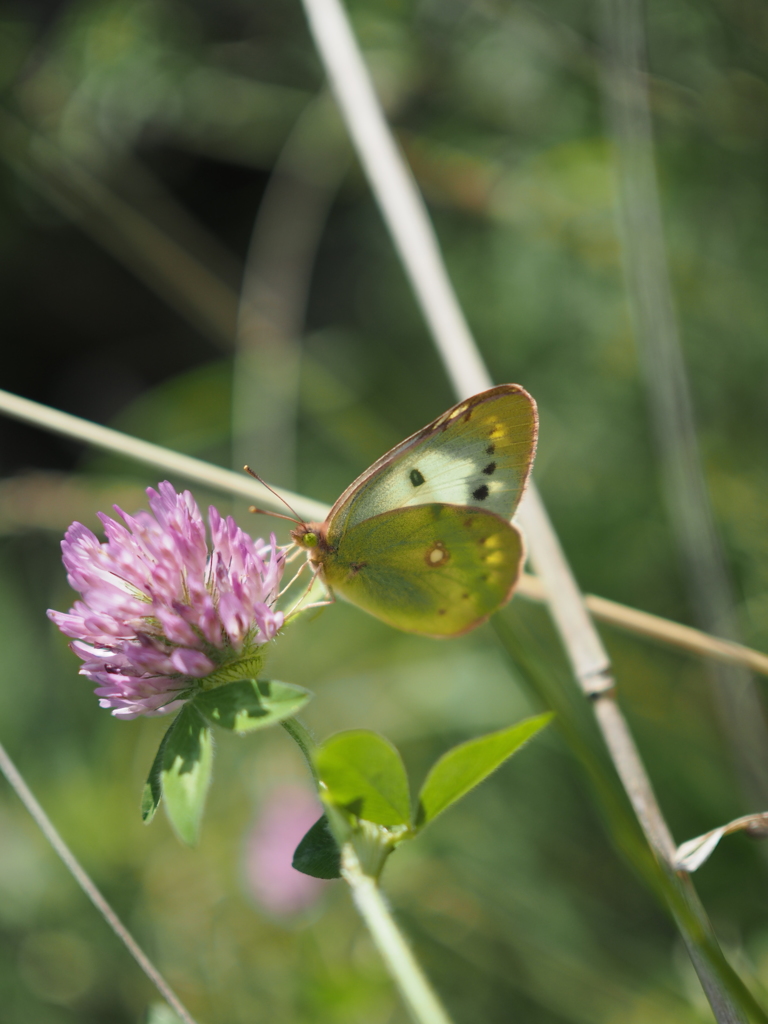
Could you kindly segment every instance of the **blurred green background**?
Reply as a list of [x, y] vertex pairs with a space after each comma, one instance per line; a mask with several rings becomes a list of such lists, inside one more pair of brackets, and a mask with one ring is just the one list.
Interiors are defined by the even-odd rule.
[[[3, 312], [1, 387], [220, 464], [250, 463], [268, 479], [330, 503], [374, 458], [455, 401], [383, 225], [335, 115], [299, 4], [287, 0], [63, 3], [18, 1], [0, 6], [0, 306]], [[601, 103], [598, 5], [554, 0], [355, 0], [349, 6], [383, 101], [428, 201], [456, 288], [495, 380], [521, 382], [539, 401], [542, 434], [535, 475], [583, 588], [685, 622], [692, 616], [664, 501], [626, 302], [615, 221], [616, 180]], [[0, 737], [87, 869], [202, 1022], [400, 1024], [406, 1017], [341, 883], [330, 883], [312, 906], [292, 916], [266, 909], [248, 879], [249, 836], [272, 795], [309, 782], [283, 731], [242, 739], [220, 736], [209, 809], [199, 849], [182, 849], [162, 815], [147, 829], [137, 814], [141, 787], [165, 721], [120, 723], [101, 710], [44, 610], [70, 606], [57, 544], [72, 518], [96, 527], [95, 510], [139, 507], [155, 473], [0, 418]], [[579, 764], [555, 729], [551, 729], [389, 864], [384, 881], [392, 902], [457, 1023], [681, 1024], [712, 1019], [674, 930], [612, 843]], [[650, 88], [667, 243], [705, 469], [748, 644], [768, 649], [768, 454], [768, 12], [761, 0], [651, 0], [648, 9]], [[269, 672], [317, 691], [305, 718], [319, 736], [354, 726], [378, 729], [399, 745], [415, 785], [449, 744], [514, 721], [541, 706], [506, 659], [490, 626], [448, 643], [402, 635], [339, 603], [275, 642]], [[155, 995], [4, 785], [0, 785], [0, 1017], [4, 1024], [120, 1024], [142, 1020]], [[678, 842], [752, 809], [715, 713], [706, 668], [692, 658], [605, 630], [625, 708]], [[759, 995], [768, 987], [765, 849], [741, 836], [727, 841], [695, 878], [731, 960]], [[542, 611], [517, 599], [508, 614], [524, 621], [555, 665], [562, 657]], [[253, 531], [270, 530], [239, 503], [194, 489], [201, 506], [213, 500]], [[246, 261], [249, 305], [237, 315]]]

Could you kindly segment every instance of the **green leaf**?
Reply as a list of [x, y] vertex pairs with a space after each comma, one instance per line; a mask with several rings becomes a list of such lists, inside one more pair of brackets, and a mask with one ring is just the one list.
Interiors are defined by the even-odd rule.
[[277, 681], [257, 681], [253, 679], [241, 679], [200, 693], [193, 701], [193, 705], [209, 722], [239, 733], [245, 733], [276, 724], [286, 718], [294, 716], [312, 697], [310, 691], [298, 686]]
[[142, 793], [141, 808], [142, 821], [148, 825], [154, 817], [162, 796], [162, 781], [161, 777], [164, 749], [175, 724], [175, 719], [164, 735], [152, 764], [149, 774]]
[[327, 788], [326, 799], [357, 817], [384, 826], [408, 825], [410, 818], [410, 799], [408, 783], [403, 764], [398, 752], [384, 737], [367, 730], [354, 730], [333, 735], [317, 748], [313, 758], [318, 775]]
[[197, 842], [205, 800], [211, 776], [213, 749], [211, 733], [203, 717], [192, 704], [187, 704], [179, 714], [168, 733], [162, 753], [161, 787], [166, 809], [170, 820], [180, 839], [188, 845], [193, 845]]
[[310, 876], [323, 879], [332, 879], [340, 877], [340, 851], [332, 832], [326, 815], [324, 813], [308, 831], [297, 846], [292, 861], [293, 868]]
[[416, 827], [423, 827], [490, 775], [509, 757], [551, 720], [553, 713], [546, 713], [525, 720], [511, 727], [497, 731], [464, 743], [450, 750], [435, 763], [429, 773], [420, 793]]

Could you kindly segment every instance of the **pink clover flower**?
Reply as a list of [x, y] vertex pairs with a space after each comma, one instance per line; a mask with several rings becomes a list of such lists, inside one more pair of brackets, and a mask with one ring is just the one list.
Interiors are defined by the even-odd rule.
[[111, 708], [114, 716], [126, 719], [173, 712], [204, 685], [201, 681], [231, 663], [255, 656], [261, 646], [273, 639], [284, 623], [283, 613], [275, 609], [285, 560], [273, 534], [269, 543], [249, 537], [231, 517], [223, 518], [214, 507], [209, 507], [210, 546], [200, 511], [189, 491], [178, 494], [167, 481], [147, 490], [151, 512], [141, 511], [132, 516], [114, 506], [124, 523], [99, 513], [107, 539], [103, 544], [88, 528], [76, 522], [69, 527], [62, 543], [62, 556], [70, 585], [81, 595], [67, 614], [50, 609], [47, 614], [63, 633], [74, 639], [70, 647], [84, 662], [79, 672], [99, 685], [95, 691], [103, 708]]

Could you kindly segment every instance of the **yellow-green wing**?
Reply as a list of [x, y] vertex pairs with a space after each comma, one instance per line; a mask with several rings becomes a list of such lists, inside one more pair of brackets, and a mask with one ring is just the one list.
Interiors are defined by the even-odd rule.
[[393, 626], [406, 631], [439, 637], [455, 636], [476, 626], [508, 601], [522, 566], [522, 541], [518, 530], [503, 518], [485, 510], [435, 503], [395, 510], [367, 519], [347, 530], [335, 548], [326, 552], [321, 566], [325, 582], [340, 596]]
[[342, 494], [327, 519], [329, 543], [334, 546], [346, 531], [370, 518], [392, 509], [434, 503], [480, 507], [508, 519], [512, 517], [525, 487], [535, 451], [537, 432], [536, 406], [530, 395], [518, 384], [499, 385], [458, 404], [394, 448], [375, 463]]

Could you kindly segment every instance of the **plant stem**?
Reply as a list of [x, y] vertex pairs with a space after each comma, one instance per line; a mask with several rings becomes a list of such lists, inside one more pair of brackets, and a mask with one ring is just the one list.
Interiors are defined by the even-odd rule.
[[[260, 485], [250, 478], [175, 452], [9, 393], [0, 390], [0, 412], [50, 431], [85, 441], [103, 449], [187, 478], [228, 495], [237, 494], [276, 510], [283, 508], [278, 499], [267, 491], [259, 492]], [[768, 676], [768, 655], [745, 646], [598, 596], [587, 594], [583, 597], [587, 609], [597, 618], [631, 632], [690, 651], [701, 656], [747, 667]], [[290, 494], [290, 502], [308, 520], [323, 520], [331, 507], [297, 494]], [[547, 601], [547, 592], [541, 578], [525, 572], [519, 582], [517, 594], [531, 600]], [[289, 496], [289, 492], [278, 489], [278, 493]]]
[[[491, 386], [491, 379], [473, 339], [453, 289], [426, 206], [384, 116], [342, 0], [303, 0], [309, 27], [360, 160], [456, 393], [461, 399]], [[597, 719], [615, 766], [647, 839], [660, 863], [669, 871], [676, 848], [633, 739], [615, 699], [615, 687], [610, 660], [586, 608], [576, 580], [535, 485], [530, 485], [518, 512], [534, 566], [545, 587], [550, 611], [583, 694], [594, 702]], [[681, 890], [693, 921], [701, 925], [702, 933], [690, 927], [692, 920], [672, 910], [719, 1024], [732, 1024], [747, 1019], [717, 976], [729, 972], [691, 882], [681, 876]]]
[[342, 876], [351, 888], [353, 900], [373, 939], [414, 1020], [419, 1024], [451, 1024], [450, 1020], [397, 926], [384, 897], [375, 879], [363, 873], [351, 843], [344, 846], [342, 858]]
[[[353, 900], [378, 949], [393, 980], [417, 1024], [451, 1024], [450, 1019], [442, 1007], [421, 968], [415, 959], [404, 937], [398, 928], [374, 877], [364, 872], [352, 842], [342, 845], [342, 877], [351, 889]], [[318, 786], [320, 782], [312, 758], [316, 743], [311, 733], [296, 717], [281, 721], [282, 726], [298, 745]]]
[[196, 1023], [167, 982], [137, 943], [76, 858], [28, 787], [4, 748], [0, 744], [0, 769], [46, 838], [76, 881], [169, 1005], [185, 1024]]
[[[16, 419], [33, 424], [47, 430], [144, 463], [203, 485], [243, 497], [260, 505], [275, 506], [275, 498], [266, 487], [242, 473], [234, 472], [86, 420], [5, 391], [0, 390], [0, 411]], [[302, 516], [308, 521], [322, 521], [327, 514], [327, 506], [283, 489], [275, 488], [276, 492]]]
[[[624, 630], [695, 654], [705, 658], [711, 658], [725, 663], [744, 666], [764, 675], [768, 675], [768, 655], [759, 651], [730, 640], [726, 640], [686, 625], [591, 594], [584, 594], [584, 602], [589, 612], [597, 619]], [[540, 577], [527, 573], [523, 573], [518, 584], [516, 594], [529, 600], [544, 602], [548, 599], [546, 591]]]
[[293, 717], [284, 720], [280, 723], [285, 730], [294, 740], [300, 749], [315, 782], [319, 787], [319, 779], [313, 762], [312, 753], [317, 745], [313, 736], [309, 729], [300, 722], [298, 718]]

